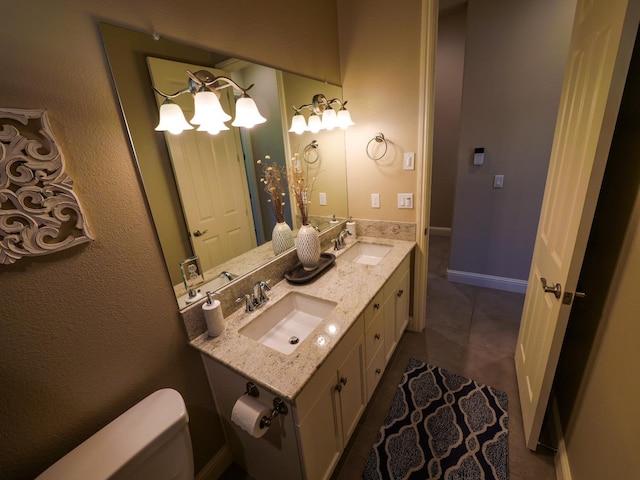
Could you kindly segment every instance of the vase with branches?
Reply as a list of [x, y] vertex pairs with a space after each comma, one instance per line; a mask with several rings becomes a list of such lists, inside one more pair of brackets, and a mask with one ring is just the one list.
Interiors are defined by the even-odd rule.
[[320, 242], [318, 233], [314, 227], [309, 224], [309, 208], [311, 196], [315, 183], [315, 177], [310, 179], [306, 178], [302, 169], [297, 152], [293, 157], [290, 165], [288, 178], [289, 188], [292, 197], [295, 201], [301, 220], [302, 225], [299, 230], [296, 241], [296, 249], [298, 257], [304, 269], [310, 271], [316, 269], [320, 259]]
[[267, 163], [271, 160], [269, 155], [265, 155], [265, 164], [260, 160], [256, 161], [259, 165], [263, 165], [263, 175], [260, 180], [264, 185], [264, 189], [269, 195], [268, 202], [272, 203], [277, 221], [272, 233], [272, 244], [274, 252], [277, 255], [285, 251], [294, 246], [293, 234], [289, 225], [285, 222], [284, 211], [286, 192], [283, 183], [287, 177], [286, 170], [286, 166], [280, 166], [275, 162]]

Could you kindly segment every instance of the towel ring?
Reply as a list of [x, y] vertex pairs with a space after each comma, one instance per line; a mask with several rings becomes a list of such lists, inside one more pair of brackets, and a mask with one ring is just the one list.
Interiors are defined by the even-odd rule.
[[[388, 149], [388, 145], [383, 133], [378, 133], [367, 143], [366, 150], [367, 156], [371, 159], [375, 161], [379, 160], [386, 155]], [[370, 144], [374, 141], [377, 143], [384, 143], [384, 150], [381, 155], [375, 157], [370, 154], [369, 150]]]
[[303, 158], [307, 164], [315, 164], [320, 158], [319, 144], [318, 144], [317, 140], [313, 140], [311, 143], [304, 147], [303, 152]]

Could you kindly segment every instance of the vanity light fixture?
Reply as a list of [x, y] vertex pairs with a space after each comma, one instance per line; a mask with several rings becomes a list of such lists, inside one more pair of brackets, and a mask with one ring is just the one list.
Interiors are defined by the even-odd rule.
[[[217, 76], [206, 70], [200, 70], [194, 73], [187, 70], [188, 85], [174, 94], [165, 94], [153, 86], [154, 91], [165, 99], [160, 108], [160, 119], [155, 131], [168, 131], [173, 134], [178, 134], [185, 130], [194, 129], [193, 125], [198, 126], [197, 131], [206, 131], [213, 135], [230, 128], [224, 124], [233, 118], [225, 112], [220, 104], [218, 90], [230, 87], [241, 96], [236, 102], [236, 116], [231, 126], [250, 128], [258, 124], [264, 123], [266, 119], [261, 115], [254, 101], [246, 92], [252, 88], [253, 84], [247, 88], [243, 88], [230, 78], [222, 76]], [[191, 93], [194, 97], [194, 104], [195, 112], [193, 118], [187, 123], [181, 108], [171, 100], [185, 93]]]
[[[351, 119], [349, 112], [345, 106], [347, 102], [336, 98], [329, 100], [322, 93], [314, 95], [311, 103], [299, 107], [293, 106], [295, 112], [289, 132], [301, 134], [307, 131], [314, 133], [324, 130], [331, 130], [338, 127], [344, 130], [354, 124]], [[307, 121], [302, 113], [305, 109], [311, 112], [307, 124]], [[334, 110], [334, 105], [338, 107], [338, 111]]]

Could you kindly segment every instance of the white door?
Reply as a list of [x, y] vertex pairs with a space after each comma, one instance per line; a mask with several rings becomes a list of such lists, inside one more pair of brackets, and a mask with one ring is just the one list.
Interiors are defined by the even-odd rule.
[[[527, 447], [532, 450], [536, 448], [570, 312], [572, 300], [580, 271], [607, 158], [638, 24], [639, 0], [578, 0], [577, 7], [551, 157], [515, 357], [518, 385]], [[550, 289], [560, 283], [558, 295], [543, 290], [543, 278]]]
[[[243, 156], [238, 128], [230, 127], [230, 131], [224, 131], [216, 135], [189, 130], [177, 135], [165, 134], [183, 209], [194, 253], [200, 258], [202, 269], [206, 271], [255, 247], [256, 241]], [[195, 71], [205, 69], [217, 76], [229, 76], [223, 71], [211, 68], [154, 58], [147, 58], [154, 86], [164, 93], [172, 94], [187, 86], [186, 70]], [[192, 118], [194, 110], [192, 95], [184, 94], [172, 100], [181, 106], [187, 120]], [[230, 88], [221, 90], [221, 105], [226, 112], [233, 116], [233, 94]]]

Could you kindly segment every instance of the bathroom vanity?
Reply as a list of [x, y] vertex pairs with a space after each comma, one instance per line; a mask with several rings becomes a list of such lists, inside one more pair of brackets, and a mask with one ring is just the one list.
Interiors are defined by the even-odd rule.
[[[349, 240], [346, 248], [337, 252], [335, 265], [314, 282], [306, 285], [293, 285], [283, 280], [269, 290], [269, 301], [251, 313], [241, 308], [226, 318], [226, 331], [213, 339], [205, 333], [193, 339], [190, 343], [201, 352], [212, 390], [234, 460], [254, 478], [315, 479], [329, 478], [371, 397], [400, 338], [408, 324], [411, 292], [411, 256], [415, 242], [360, 236], [356, 241]], [[274, 397], [283, 400], [288, 413], [276, 415], [265, 435], [255, 438], [231, 421], [232, 411], [238, 399], [249, 391], [248, 382], [255, 384], [259, 402], [272, 409]], [[284, 313], [298, 316], [303, 324], [318, 311], [318, 317], [302, 334], [289, 336], [290, 331], [279, 332], [281, 344], [273, 343], [274, 320]]]

